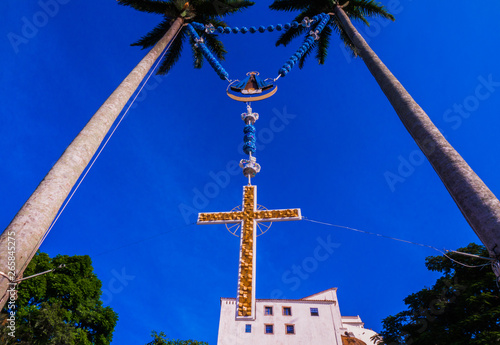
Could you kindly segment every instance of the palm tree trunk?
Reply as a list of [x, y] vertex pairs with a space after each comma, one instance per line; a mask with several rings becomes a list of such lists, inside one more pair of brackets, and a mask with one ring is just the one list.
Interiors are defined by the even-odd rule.
[[[116, 119], [130, 98], [162, 52], [182, 27], [185, 19], [178, 17], [164, 36], [149, 52], [122, 82], [98, 110], [92, 118], [64, 152], [8, 226], [0, 236], [0, 272], [7, 273], [9, 238], [15, 237], [15, 271], [17, 279], [21, 278], [24, 270], [41, 244], [42, 239], [71, 190], [97, 150]], [[0, 310], [8, 298], [7, 291], [9, 280], [0, 275]]]
[[408, 131], [427, 158], [447, 189], [469, 224], [486, 247], [492, 257], [500, 258], [500, 202], [484, 183], [451, 145], [447, 141], [420, 106], [415, 101], [374, 52], [355, 28], [341, 7], [335, 6], [334, 11], [343, 28], [358, 49], [359, 54], [374, 77]]

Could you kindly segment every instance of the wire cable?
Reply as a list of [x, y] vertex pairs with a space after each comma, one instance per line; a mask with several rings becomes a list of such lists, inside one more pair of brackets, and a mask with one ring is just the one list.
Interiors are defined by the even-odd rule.
[[[400, 239], [393, 237], [376, 233], [371, 232], [357, 229], [350, 227], [323, 222], [309, 219], [303, 216], [302, 219], [307, 221], [313, 223], [334, 227], [345, 229], [352, 231], [371, 235], [405, 243], [415, 245], [432, 249], [440, 253], [447, 258], [452, 261], [456, 263], [465, 267], [472, 268], [481, 268], [489, 265], [496, 260], [483, 257], [477, 255], [450, 250], [442, 250], [436, 247], [429, 245], [411, 241]], [[451, 252], [462, 255], [476, 258], [490, 261], [490, 263], [479, 265], [468, 265], [464, 263], [458, 261], [450, 257], [446, 252]]]
[[[158, 67], [163, 58], [173, 42], [174, 42], [180, 31], [178, 30], [172, 40], [171, 40], [155, 63], [149, 74], [136, 93], [134, 97], [120, 117], [119, 120], [111, 132], [108, 136], [105, 142], [101, 146], [98, 152], [93, 157], [90, 163], [86, 169], [84, 174], [79, 178], [78, 182], [67, 199], [66, 200], [49, 227], [38, 243], [34, 250], [30, 254], [30, 259], [34, 255], [48, 235], [71, 200], [85, 178], [106, 146], [113, 135], [136, 100], [138, 96], [142, 91], [145, 86], [151, 77]], [[25, 265], [22, 268], [22, 272], [26, 268], [30, 261], [27, 261]]]

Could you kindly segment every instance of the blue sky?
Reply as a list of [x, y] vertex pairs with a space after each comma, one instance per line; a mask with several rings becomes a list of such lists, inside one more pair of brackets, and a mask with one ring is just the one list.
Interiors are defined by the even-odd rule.
[[[113, 344], [146, 344], [151, 330], [164, 331], [172, 338], [197, 339], [216, 344], [220, 297], [235, 297], [239, 240], [220, 226], [195, 226], [195, 216], [182, 216], [182, 205], [203, 211], [227, 211], [241, 203], [242, 186], [247, 182], [241, 173], [229, 174], [227, 166], [245, 157], [239, 150], [242, 136], [244, 105], [225, 96], [226, 82], [219, 79], [208, 64], [201, 70], [193, 70], [190, 50], [186, 49], [183, 57], [168, 76], [152, 77], [41, 247], [51, 255], [91, 255], [96, 273], [103, 283], [103, 300], [119, 314]], [[450, 249], [478, 241], [430, 165], [425, 160], [361, 60], [349, 58], [335, 36], [324, 67], [309, 59], [302, 71], [296, 68], [278, 82], [279, 92], [270, 99], [252, 104], [261, 117], [256, 124], [260, 147], [256, 154], [263, 171], [252, 181], [258, 186], [258, 202], [269, 208], [301, 208], [305, 217]], [[54, 1], [28, 2], [1, 1], [2, 71], [0, 84], [2, 99], [0, 168], [0, 224], [4, 229], [63, 151], [119, 83], [146, 53], [129, 45], [153, 28], [162, 18], [104, 1], [58, 0], [57, 7], [43, 5]], [[500, 67], [498, 63], [499, 4], [492, 2], [478, 6], [462, 0], [450, 4], [432, 1], [395, 0], [382, 2], [392, 9], [397, 21], [374, 20], [370, 29], [357, 25], [371, 46], [493, 192], [500, 194], [498, 143], [500, 96]], [[433, 283], [437, 275], [424, 269], [424, 258], [437, 252], [419, 247], [303, 221], [275, 224], [257, 242], [257, 298], [300, 298], [331, 287], [337, 287], [342, 315], [360, 315], [367, 327], [380, 331], [382, 319], [403, 309], [403, 297]], [[275, 77], [279, 68], [301, 43], [275, 49], [278, 33], [221, 36], [229, 52], [223, 64], [232, 79], [242, 78], [247, 71], [257, 70], [265, 77]], [[232, 26], [268, 25], [287, 22], [293, 15], [268, 11], [269, 1], [260, 1], [250, 10], [227, 19]], [[323, 243], [331, 243], [329, 258], [313, 263], [314, 252]], [[229, 176], [228, 182], [214, 189], [216, 177]], [[389, 174], [399, 175], [398, 183], [386, 181]]]

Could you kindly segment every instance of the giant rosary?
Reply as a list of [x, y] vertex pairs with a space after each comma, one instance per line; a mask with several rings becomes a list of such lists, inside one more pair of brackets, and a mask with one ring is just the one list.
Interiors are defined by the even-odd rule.
[[[237, 235], [239, 229], [240, 243], [238, 283], [236, 311], [236, 319], [242, 319], [255, 320], [256, 246], [256, 240], [259, 230], [263, 233], [261, 226], [266, 230], [271, 225], [264, 225], [264, 222], [289, 221], [302, 219], [300, 209], [289, 209], [269, 210], [257, 204], [257, 186], [251, 184], [251, 180], [261, 169], [254, 154], [256, 150], [256, 132], [255, 123], [260, 116], [252, 111], [251, 102], [265, 99], [274, 95], [277, 90], [275, 83], [279, 77], [284, 77], [314, 44], [330, 19], [330, 15], [322, 14], [309, 19], [305, 18], [301, 23], [295, 22], [277, 26], [241, 28], [217, 27], [195, 23], [188, 24], [187, 27], [197, 48], [201, 49], [202, 53], [220, 77], [230, 82], [227, 91], [228, 96], [235, 100], [246, 103], [246, 111], [240, 116], [245, 124], [243, 129], [244, 137], [243, 151], [248, 155], [248, 159], [241, 159], [240, 164], [244, 176], [248, 178], [248, 185], [243, 187], [243, 198], [242, 205], [235, 208], [228, 212], [199, 213], [197, 224], [225, 224], [230, 232]], [[204, 30], [206, 34], [221, 33], [251, 33], [287, 29], [291, 27], [296, 28], [300, 25], [312, 28], [303, 44], [297, 51], [283, 66], [279, 71], [279, 75], [274, 79], [261, 79], [258, 72], [249, 72], [245, 79], [232, 81], [228, 79], [228, 74], [206, 46], [196, 30]]]

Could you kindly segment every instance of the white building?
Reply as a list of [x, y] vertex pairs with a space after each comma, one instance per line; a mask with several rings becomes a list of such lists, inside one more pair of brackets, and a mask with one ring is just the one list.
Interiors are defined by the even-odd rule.
[[236, 298], [221, 298], [221, 308], [218, 339], [217, 345], [307, 345], [311, 344], [328, 345], [371, 345], [376, 344], [369, 338], [377, 334], [369, 329], [365, 329], [364, 325], [359, 316], [341, 316], [335, 287], [301, 299], [292, 300], [284, 299], [255, 299], [255, 319], [241, 319], [236, 316]]

